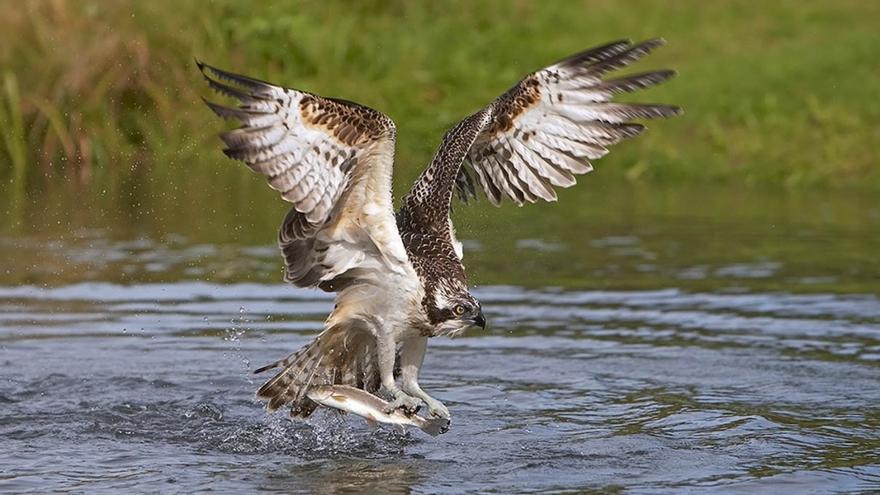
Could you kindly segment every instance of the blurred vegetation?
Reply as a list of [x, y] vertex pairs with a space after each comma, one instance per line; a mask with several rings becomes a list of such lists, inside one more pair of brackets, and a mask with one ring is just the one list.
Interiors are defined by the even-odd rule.
[[876, 53], [880, 45], [880, 3], [855, 0], [753, 2], [749, 0], [620, 2], [610, 0], [558, 3], [515, 1], [276, 1], [257, 4], [227, 0], [201, 1], [0, 0], [0, 129], [0, 175], [13, 202], [62, 189], [139, 210], [148, 202], [207, 199], [207, 207], [271, 197], [271, 190], [223, 157], [215, 135], [222, 125], [203, 106], [199, 97], [210, 94], [193, 63], [193, 58], [297, 88], [354, 100], [383, 110], [399, 123], [397, 183], [406, 185], [419, 173], [447, 128], [506, 89], [522, 75], [580, 49], [620, 37], [645, 38], [664, 35], [670, 44], [638, 65], [635, 70], [669, 67], [679, 70], [679, 78], [634, 98], [683, 105], [685, 116], [653, 124], [653, 131], [621, 147], [598, 164], [599, 174], [631, 181], [716, 182], [795, 188], [818, 186], [880, 190], [876, 145], [880, 140], [880, 68]]

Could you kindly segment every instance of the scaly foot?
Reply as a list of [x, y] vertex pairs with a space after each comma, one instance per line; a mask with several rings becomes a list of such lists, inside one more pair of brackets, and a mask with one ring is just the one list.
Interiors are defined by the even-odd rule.
[[387, 414], [393, 413], [396, 409], [401, 409], [405, 414], [409, 415], [417, 413], [420, 408], [420, 400], [407, 394], [399, 389], [392, 392], [394, 398], [385, 409], [384, 412]]
[[450, 413], [448, 409], [444, 404], [437, 400], [429, 396], [426, 395], [421, 398], [425, 403], [428, 408], [428, 412], [429, 416], [436, 418], [442, 418], [448, 420], [452, 419]]

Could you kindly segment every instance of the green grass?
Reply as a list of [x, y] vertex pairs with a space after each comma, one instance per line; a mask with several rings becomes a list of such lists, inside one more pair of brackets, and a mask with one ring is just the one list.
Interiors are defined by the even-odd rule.
[[[880, 28], [880, 3], [859, 1], [654, 1], [624, 2], [605, 0], [584, 2], [468, 1], [436, 2], [382, 1], [275, 1], [268, 5], [223, 0], [127, 1], [0, 0], [0, 62], [5, 69], [0, 107], [0, 177], [16, 190], [32, 192], [74, 187], [96, 196], [120, 197], [133, 211], [158, 198], [225, 190], [231, 201], [248, 201], [262, 185], [222, 158], [215, 134], [222, 127], [201, 103], [200, 96], [209, 94], [192, 61], [194, 56], [219, 66], [302, 89], [358, 101], [388, 113], [399, 124], [397, 183], [407, 185], [427, 162], [444, 131], [462, 117], [488, 102], [524, 74], [568, 54], [615, 38], [664, 36], [670, 44], [637, 66], [635, 70], [670, 67], [679, 70], [679, 78], [635, 98], [682, 105], [686, 113], [677, 119], [653, 123], [651, 132], [617, 149], [597, 165], [602, 175], [646, 182], [732, 182], [758, 186], [801, 188], [817, 186], [880, 190], [877, 144], [880, 140]], [[211, 188], [192, 188], [192, 184], [212, 184]]]

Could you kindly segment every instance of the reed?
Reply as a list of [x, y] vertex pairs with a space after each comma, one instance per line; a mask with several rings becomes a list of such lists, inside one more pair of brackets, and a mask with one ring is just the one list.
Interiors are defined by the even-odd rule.
[[16, 77], [13, 73], [7, 72], [3, 78], [3, 94], [4, 98], [0, 107], [0, 129], [3, 129], [3, 140], [7, 154], [13, 170], [13, 183], [19, 193], [26, 185], [25, 172], [27, 153], [23, 119], [21, 112], [21, 98]]

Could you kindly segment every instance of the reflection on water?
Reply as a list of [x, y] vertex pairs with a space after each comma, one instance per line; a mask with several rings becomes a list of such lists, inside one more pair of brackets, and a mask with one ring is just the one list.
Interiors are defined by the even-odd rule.
[[[466, 249], [466, 263], [472, 283], [480, 285], [512, 284], [516, 286], [621, 289], [651, 289], [672, 287], [705, 291], [736, 290], [829, 293], [880, 293], [880, 206], [873, 195], [833, 192], [790, 194], [741, 190], [737, 188], [665, 189], [595, 183], [563, 191], [558, 203], [496, 209], [486, 204], [455, 208], [456, 224]], [[0, 223], [0, 258], [7, 261], [0, 278], [6, 285], [67, 283], [91, 280], [131, 283], [193, 279], [230, 282], [250, 281], [275, 284], [280, 278], [279, 256], [273, 242], [286, 206], [257, 180], [246, 180], [241, 186], [253, 186], [255, 191], [223, 190], [201, 198], [201, 185], [177, 197], [161, 197], [131, 213], [112, 202], [54, 194], [35, 198], [32, 206], [10, 222]], [[226, 196], [233, 192], [246, 196], [234, 202]]]
[[[735, 491], [751, 493], [868, 492], [880, 485], [880, 272], [874, 254], [880, 246], [880, 216], [858, 198], [841, 198], [825, 206], [758, 196], [738, 210], [725, 212], [715, 206], [735, 203], [732, 196], [695, 194], [689, 202], [663, 193], [626, 188], [575, 198], [535, 215], [527, 210], [459, 212], [469, 270], [491, 325], [456, 340], [434, 339], [422, 383], [449, 406], [454, 418], [450, 433], [431, 439], [417, 431], [371, 430], [360, 420], [326, 411], [304, 424], [264, 415], [252, 394], [259, 383], [249, 370], [288, 353], [314, 335], [333, 303], [329, 295], [282, 286], [270, 223], [247, 224], [239, 231], [204, 230], [194, 220], [131, 224], [78, 221], [73, 207], [65, 230], [15, 227], [0, 234], [0, 438], [0, 448], [16, 455], [0, 457], [0, 490], [7, 492], [65, 490], [97, 492], [218, 490], [323, 493], [374, 491], [437, 493], [576, 489], [634, 493]], [[244, 220], [234, 215], [210, 220], [216, 225], [233, 225]]]

